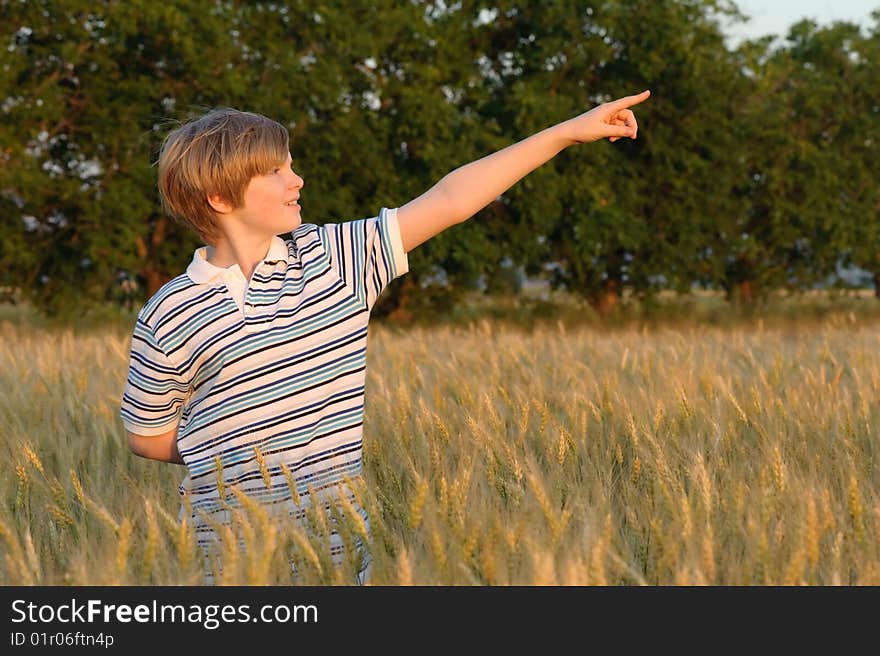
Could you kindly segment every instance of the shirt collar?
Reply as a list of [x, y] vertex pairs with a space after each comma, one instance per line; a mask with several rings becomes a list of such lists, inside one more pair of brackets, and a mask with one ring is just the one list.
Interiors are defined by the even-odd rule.
[[[234, 264], [227, 268], [219, 267], [207, 261], [205, 246], [195, 250], [193, 258], [186, 271], [187, 275], [198, 284], [209, 282], [229, 269], [238, 268], [238, 264]], [[270, 263], [275, 263], [279, 261], [288, 261], [288, 248], [286, 242], [278, 236], [273, 236], [267, 255], [263, 258], [263, 262]]]

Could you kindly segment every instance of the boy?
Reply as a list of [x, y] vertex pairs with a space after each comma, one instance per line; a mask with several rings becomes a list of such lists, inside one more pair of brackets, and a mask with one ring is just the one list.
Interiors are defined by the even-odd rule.
[[[344, 493], [369, 530], [369, 519], [343, 481], [362, 472], [362, 427], [368, 318], [379, 293], [395, 278], [408, 272], [408, 252], [445, 229], [466, 220], [527, 174], [572, 144], [637, 136], [637, 123], [630, 108], [648, 98], [648, 91], [604, 104], [450, 173], [428, 191], [398, 209], [383, 209], [373, 218], [320, 226], [302, 222], [299, 202], [305, 181], [293, 171], [287, 129], [264, 116], [230, 109], [215, 110], [172, 131], [165, 140], [159, 158], [159, 188], [164, 211], [196, 231], [207, 246], [196, 250], [186, 272], [169, 281], [149, 299], [137, 317], [132, 339], [129, 374], [120, 407], [131, 450], [138, 456], [186, 465], [189, 471], [178, 491], [189, 498], [198, 543], [207, 556], [217, 539], [215, 527], [230, 523], [229, 509], [238, 505], [236, 490], [302, 523], [306, 507], [317, 502], [325, 506], [331, 494]], [[334, 529], [330, 545], [334, 565], [343, 562], [346, 547]], [[366, 583], [370, 562], [363, 543], [357, 543], [362, 565], [357, 582]]]

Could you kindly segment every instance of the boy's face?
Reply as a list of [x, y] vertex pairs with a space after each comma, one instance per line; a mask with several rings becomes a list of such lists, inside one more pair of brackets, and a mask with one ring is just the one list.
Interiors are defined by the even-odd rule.
[[301, 224], [300, 207], [298, 202], [288, 206], [287, 201], [298, 200], [304, 183], [303, 179], [292, 170], [292, 158], [288, 152], [287, 164], [267, 174], [256, 176], [251, 179], [244, 193], [243, 206], [233, 210], [221, 200], [212, 198], [212, 205], [224, 215], [224, 221], [234, 218], [251, 232], [275, 235], [283, 234], [293, 231]]

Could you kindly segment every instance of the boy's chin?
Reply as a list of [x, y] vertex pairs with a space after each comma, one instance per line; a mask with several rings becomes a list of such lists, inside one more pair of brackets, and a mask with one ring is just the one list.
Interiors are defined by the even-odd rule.
[[298, 217], [293, 220], [287, 219], [289, 220], [280, 223], [282, 232], [291, 232], [297, 229], [304, 222]]

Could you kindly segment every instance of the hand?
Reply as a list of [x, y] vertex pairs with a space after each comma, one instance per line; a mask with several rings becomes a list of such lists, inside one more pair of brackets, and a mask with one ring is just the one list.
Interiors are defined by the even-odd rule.
[[628, 108], [646, 100], [650, 95], [650, 91], [646, 90], [640, 94], [621, 98], [598, 106], [587, 112], [565, 122], [567, 129], [574, 143], [587, 143], [608, 137], [611, 142], [624, 137], [636, 139], [638, 128], [634, 113]]

